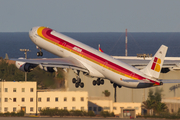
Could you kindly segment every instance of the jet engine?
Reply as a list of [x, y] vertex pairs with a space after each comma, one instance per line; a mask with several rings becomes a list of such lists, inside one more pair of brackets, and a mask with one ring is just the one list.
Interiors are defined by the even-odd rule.
[[167, 73], [171, 70], [168, 68], [162, 68], [161, 71], [161, 73]]
[[17, 68], [20, 70], [24, 72], [31, 72], [33, 69], [34, 68], [38, 65], [35, 64], [32, 64], [24, 62], [16, 61], [16, 63], [15, 63]]

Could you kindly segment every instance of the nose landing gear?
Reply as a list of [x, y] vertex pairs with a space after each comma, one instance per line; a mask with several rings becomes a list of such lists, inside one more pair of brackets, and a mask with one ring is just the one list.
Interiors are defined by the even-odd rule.
[[37, 50], [38, 48], [40, 52], [37, 52], [37, 56], [43, 56], [43, 52], [41, 51], [42, 49], [37, 46], [36, 45]]
[[43, 52], [39, 51], [41, 52], [37, 52], [37, 56], [43, 56]]

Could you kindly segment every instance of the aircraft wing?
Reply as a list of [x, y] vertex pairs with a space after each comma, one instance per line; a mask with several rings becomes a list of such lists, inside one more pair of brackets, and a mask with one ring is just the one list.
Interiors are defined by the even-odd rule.
[[35, 59], [9, 59], [15, 61], [23, 62], [31, 64], [42, 65], [44, 67], [54, 67], [65, 68], [69, 68], [79, 70], [84, 72], [88, 72], [88, 69], [80, 62], [76, 59], [71, 57], [66, 57], [68, 58], [51, 58]]

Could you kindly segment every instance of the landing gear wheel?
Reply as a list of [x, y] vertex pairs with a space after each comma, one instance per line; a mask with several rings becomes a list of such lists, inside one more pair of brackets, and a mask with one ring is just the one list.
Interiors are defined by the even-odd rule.
[[104, 80], [102, 79], [100, 82], [100, 84], [104, 85], [102, 84], [104, 84]]
[[43, 56], [43, 52], [40, 52], [40, 56]]
[[84, 83], [82, 81], [80, 84], [81, 89], [82, 88], [84, 87]]
[[75, 83], [75, 87], [78, 88], [79, 87], [79, 83]]
[[112, 83], [114, 82], [110, 81], [111, 84], [114, 84]]
[[79, 78], [77, 78], [77, 83], [81, 83], [81, 79]]
[[76, 79], [74, 77], [72, 80], [72, 83], [76, 83]]
[[37, 52], [37, 56], [40, 56], [40, 52]]
[[115, 84], [114, 82], [113, 87], [116, 88], [117, 86], [116, 82]]
[[93, 80], [93, 85], [95, 86], [97, 82], [95, 81], [97, 80]]
[[37, 52], [37, 56], [43, 56], [43, 52]]

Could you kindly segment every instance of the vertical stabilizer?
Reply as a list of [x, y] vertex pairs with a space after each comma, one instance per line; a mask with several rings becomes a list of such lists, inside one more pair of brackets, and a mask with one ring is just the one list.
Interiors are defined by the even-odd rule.
[[164, 60], [164, 58], [165, 58], [168, 47], [164, 45], [161, 45], [161, 46], [152, 59], [147, 66], [143, 69], [140, 71], [147, 75], [154, 78], [159, 78], [159, 77], [161, 70]]

